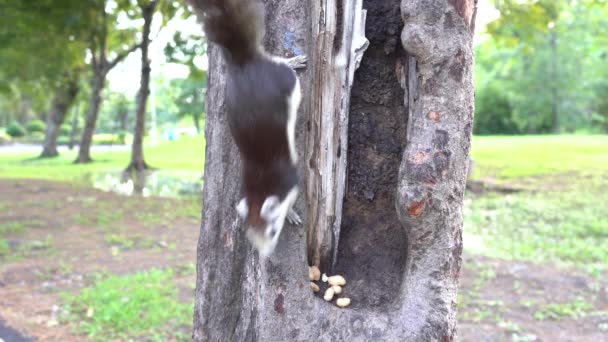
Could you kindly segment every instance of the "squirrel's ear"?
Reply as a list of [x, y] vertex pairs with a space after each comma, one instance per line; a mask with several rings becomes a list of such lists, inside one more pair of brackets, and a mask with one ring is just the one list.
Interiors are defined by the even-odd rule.
[[260, 212], [260, 216], [269, 221], [272, 217], [273, 213], [280, 203], [278, 197], [273, 195], [274, 196], [271, 196], [267, 197], [262, 205]]
[[246, 198], [242, 198], [239, 202], [236, 207], [236, 210], [240, 218], [244, 220], [247, 217], [248, 213], [248, 206], [246, 200]]

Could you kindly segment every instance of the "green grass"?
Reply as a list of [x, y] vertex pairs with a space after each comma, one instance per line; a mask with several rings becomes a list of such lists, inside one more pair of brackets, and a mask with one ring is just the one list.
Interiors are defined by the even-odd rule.
[[576, 265], [598, 274], [608, 270], [608, 250], [604, 247], [608, 237], [608, 172], [608, 136], [528, 136], [524, 137], [475, 137], [473, 152], [477, 171], [473, 178], [493, 178], [509, 186], [527, 190], [510, 194], [490, 192], [479, 196], [468, 195], [465, 210], [464, 244], [467, 251], [493, 257], [541, 262], [550, 261], [563, 262]]
[[10, 251], [10, 247], [7, 241], [3, 239], [0, 238], [0, 257], [2, 257], [8, 255]]
[[585, 316], [586, 313], [593, 309], [592, 305], [581, 298], [577, 298], [576, 300], [570, 302], [562, 303], [557, 303], [549, 304], [540, 309], [536, 311], [534, 316], [536, 320], [547, 320], [545, 319], [557, 320], [566, 318], [575, 319]]
[[178, 299], [178, 289], [172, 281], [173, 274], [171, 270], [154, 270], [123, 276], [112, 275], [98, 280], [93, 286], [85, 288], [76, 296], [64, 294], [63, 299], [69, 309], [68, 320], [75, 322], [80, 332], [95, 340], [104, 341], [119, 339], [128, 339], [154, 341], [166, 341], [172, 338], [185, 341], [189, 338], [193, 306], [180, 303]]
[[489, 177], [496, 178], [513, 178], [529, 176], [536, 176], [576, 171], [583, 173], [608, 172], [608, 136], [559, 135], [549, 136], [477, 136], [473, 138], [472, 155], [475, 162], [475, 178], [482, 178]]
[[26, 230], [26, 224], [23, 222], [7, 222], [5, 223], [1, 223], [0, 226], [0, 236], [1, 236], [8, 233], [20, 233]]
[[[130, 156], [130, 151], [92, 153], [93, 163], [84, 165], [72, 164], [76, 158], [77, 150], [62, 153], [58, 158], [46, 159], [37, 159], [39, 152], [29, 153], [14, 153], [8, 152], [0, 154], [0, 178], [32, 178], [77, 182], [82, 182], [91, 174], [103, 172], [115, 172], [123, 170], [127, 166]], [[144, 150], [145, 158], [149, 165], [164, 170], [171, 170], [200, 172], [204, 169], [205, 149], [205, 141], [202, 135], [197, 137], [183, 137], [176, 141], [162, 143], [156, 146], [146, 146]]]
[[605, 247], [605, 242], [608, 238], [608, 217], [605, 212], [608, 207], [608, 196], [598, 193], [580, 192], [572, 191], [566, 192], [555, 191], [543, 193], [531, 193], [523, 192], [509, 195], [492, 193], [474, 199], [465, 207], [465, 244], [468, 251], [501, 258], [540, 261], [564, 261], [588, 267], [608, 265], [608, 252]]

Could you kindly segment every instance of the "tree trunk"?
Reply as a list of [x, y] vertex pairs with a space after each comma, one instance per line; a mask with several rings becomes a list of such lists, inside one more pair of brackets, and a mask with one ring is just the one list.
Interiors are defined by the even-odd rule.
[[141, 51], [141, 59], [142, 67], [141, 71], [140, 88], [137, 97], [136, 120], [132, 145], [131, 161], [124, 172], [136, 171], [137, 172], [145, 170], [149, 168], [144, 159], [143, 148], [143, 139], [145, 131], [145, 125], [147, 101], [150, 93], [150, 85], [151, 63], [148, 54], [150, 29], [154, 12], [158, 3], [157, 1], [153, 1], [146, 6], [142, 7], [144, 23], [143, 29], [142, 42], [140, 47]]
[[193, 115], [193, 122], [197, 131], [197, 135], [200, 135], [200, 115], [194, 114]]
[[89, 163], [93, 161], [90, 154], [90, 150], [99, 112], [102, 101], [102, 94], [107, 73], [106, 69], [102, 67], [94, 67], [94, 72], [92, 84], [92, 93], [85, 121], [85, 124], [79, 146], [79, 152], [75, 163]]
[[[108, 60], [107, 56], [108, 34], [108, 23], [106, 11], [102, 8], [101, 12], [102, 20], [101, 26], [96, 35], [93, 36], [90, 42], [89, 52], [91, 53], [91, 63], [93, 71], [92, 90], [91, 98], [80, 143], [78, 156], [74, 163], [87, 163], [92, 162], [90, 154], [90, 150], [100, 108], [103, 99], [102, 94], [105, 84], [106, 76], [116, 65], [122, 61], [132, 52], [139, 48], [139, 44], [133, 46], [119, 53], [113, 59]], [[101, 4], [105, 4], [104, 0]]]
[[32, 110], [31, 99], [26, 95], [21, 94], [18, 109], [18, 113], [16, 118], [16, 121], [23, 125], [24, 125], [31, 120], [32, 116]]
[[[207, 141], [203, 218], [198, 248], [198, 268], [193, 338], [199, 341], [449, 341], [455, 338], [456, 295], [461, 253], [462, 209], [473, 115], [473, 63], [472, 34], [473, 0], [408, 0], [372, 1], [324, 0], [317, 2], [266, 0], [267, 31], [266, 49], [276, 55], [308, 54], [308, 70], [300, 75], [304, 95], [296, 132], [305, 192], [296, 205], [303, 215], [306, 228], [286, 226], [273, 256], [261, 260], [248, 242], [234, 209], [240, 193], [240, 161], [224, 117], [224, 65], [217, 47], [211, 47], [205, 132]], [[341, 309], [310, 291], [307, 263], [320, 265], [323, 273], [341, 272], [348, 279], [342, 296], [352, 298], [352, 307]], [[355, 75], [357, 64], [367, 45], [366, 36], [370, 43]], [[365, 25], [365, 35], [358, 29]]]
[[80, 105], [78, 105], [74, 111], [73, 114], [71, 125], [70, 136], [68, 148], [71, 150], [73, 149], [75, 142], [75, 138], [78, 127], [80, 112]]
[[556, 28], [552, 28], [550, 34], [550, 58], [551, 62], [550, 65], [551, 93], [552, 133], [560, 133], [559, 106], [558, 81], [557, 67], [558, 63], [557, 36]]
[[128, 116], [129, 112], [125, 110], [119, 114], [119, 119], [118, 117], [119, 123], [119, 127], [121, 131], [126, 132], [128, 129]]
[[78, 79], [70, 79], [64, 84], [60, 86], [55, 95], [50, 110], [47, 115], [45, 138], [43, 146], [43, 150], [40, 156], [42, 158], [54, 157], [58, 155], [57, 146], [56, 142], [60, 126], [62, 125], [69, 109], [73, 103], [79, 91]]

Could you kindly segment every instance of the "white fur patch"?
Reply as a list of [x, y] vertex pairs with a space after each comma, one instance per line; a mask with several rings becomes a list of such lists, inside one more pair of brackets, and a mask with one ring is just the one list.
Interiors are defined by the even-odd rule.
[[[286, 130], [287, 134], [290, 157], [293, 164], [297, 164], [298, 156], [295, 145], [295, 129], [298, 111], [301, 100], [301, 92], [299, 80], [294, 70], [293, 72], [296, 79], [295, 85], [287, 99], [288, 109], [288, 118]], [[286, 65], [293, 70], [294, 67], [304, 67], [307, 59], [305, 55], [290, 58], [286, 58], [275, 56], [267, 56], [276, 63]]]
[[[247, 235], [247, 236], [256, 249], [257, 249], [262, 256], [268, 256], [273, 252], [276, 246], [283, 228], [287, 214], [291, 209], [297, 198], [298, 192], [298, 188], [294, 187], [278, 205], [274, 206], [272, 212], [265, 214], [269, 219], [264, 230], [264, 234], [257, 234], [249, 229]], [[274, 230], [274, 235], [270, 234]]]
[[296, 82], [291, 94], [287, 99], [288, 103], [288, 110], [287, 133], [288, 143], [290, 154], [291, 159], [294, 164], [298, 163], [297, 162], [298, 156], [295, 145], [295, 128], [297, 116], [298, 109], [301, 101], [301, 94], [299, 80], [296, 76]]
[[236, 210], [238, 214], [241, 219], [245, 219], [247, 217], [248, 213], [248, 206], [246, 200], [246, 198], [242, 198], [239, 202], [236, 207]]

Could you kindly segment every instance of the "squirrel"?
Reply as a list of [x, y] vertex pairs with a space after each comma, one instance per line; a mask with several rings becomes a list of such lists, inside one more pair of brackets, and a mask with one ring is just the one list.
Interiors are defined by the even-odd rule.
[[305, 67], [306, 56], [297, 56], [293, 58], [283, 58], [269, 55], [262, 46], [264, 31], [264, 10], [262, 4], [253, 0], [190, 0], [203, 24], [207, 39], [220, 47], [226, 64], [226, 111], [230, 132], [240, 152], [242, 163], [242, 191], [245, 195], [236, 206], [236, 211], [246, 225], [246, 235], [261, 256], [269, 256], [274, 250], [286, 220], [295, 225], [302, 224], [299, 216], [292, 208], [297, 198], [299, 177], [296, 165], [298, 156], [295, 145], [295, 124], [301, 97], [299, 81], [294, 69]]

